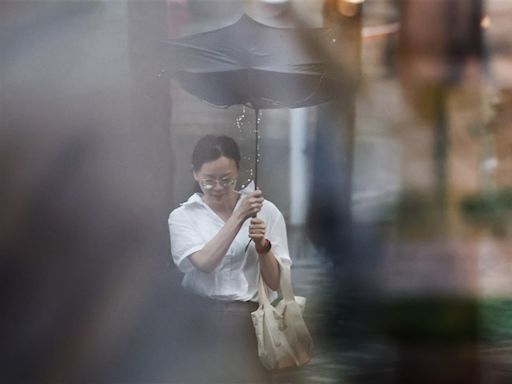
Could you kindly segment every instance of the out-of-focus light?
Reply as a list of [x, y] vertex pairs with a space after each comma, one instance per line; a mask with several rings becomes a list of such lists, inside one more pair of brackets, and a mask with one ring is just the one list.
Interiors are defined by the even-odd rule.
[[497, 167], [498, 165], [498, 160], [495, 158], [488, 158], [481, 163], [481, 169], [487, 171], [491, 171]]
[[488, 29], [491, 25], [491, 21], [489, 16], [487, 14], [481, 21], [481, 27], [485, 29]]
[[356, 15], [358, 11], [358, 5], [363, 2], [359, 0], [338, 0], [337, 4], [338, 12], [342, 15], [347, 17], [351, 17]]
[[391, 35], [396, 34], [400, 31], [400, 23], [391, 23], [389, 24], [380, 25], [372, 26], [364, 26], [362, 29], [362, 35], [363, 39], [378, 39], [385, 38]]
[[266, 18], [271, 17], [277, 17], [285, 13], [289, 9], [290, 5], [290, 0], [253, 0], [252, 3], [252, 10], [257, 16]]

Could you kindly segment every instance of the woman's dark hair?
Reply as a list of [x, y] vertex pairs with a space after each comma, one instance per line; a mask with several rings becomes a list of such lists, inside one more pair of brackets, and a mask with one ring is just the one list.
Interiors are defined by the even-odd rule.
[[208, 135], [203, 137], [199, 140], [194, 148], [192, 156], [192, 165], [195, 172], [199, 171], [204, 163], [216, 160], [223, 156], [235, 161], [237, 168], [239, 168], [240, 156], [239, 148], [235, 140], [227, 136], [222, 136]]

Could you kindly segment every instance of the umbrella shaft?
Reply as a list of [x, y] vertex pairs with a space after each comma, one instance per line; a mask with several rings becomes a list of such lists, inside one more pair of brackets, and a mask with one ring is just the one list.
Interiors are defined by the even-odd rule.
[[258, 186], [258, 169], [259, 147], [259, 109], [255, 107], [255, 152], [254, 173], [254, 178], [255, 190]]

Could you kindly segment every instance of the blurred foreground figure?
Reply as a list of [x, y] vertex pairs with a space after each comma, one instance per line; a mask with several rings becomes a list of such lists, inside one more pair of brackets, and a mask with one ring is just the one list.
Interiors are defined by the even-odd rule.
[[[413, 122], [400, 139], [403, 150], [401, 161], [402, 190], [391, 219], [362, 223], [352, 216], [352, 160], [355, 90], [340, 88], [343, 101], [321, 110], [317, 129], [311, 206], [308, 227], [313, 242], [329, 256], [337, 267], [340, 282], [331, 304], [336, 308], [329, 323], [324, 324], [327, 334], [339, 341], [340, 348], [347, 351], [348, 364], [356, 369], [346, 374], [349, 382], [414, 383], [502, 383], [511, 373], [484, 371], [492, 365], [481, 366], [481, 353], [485, 345], [481, 312], [475, 243], [468, 242], [467, 233], [457, 214], [461, 197], [479, 186], [453, 170], [474, 166], [471, 159], [459, 158], [460, 143], [453, 139], [461, 129], [469, 131], [468, 120], [481, 121], [479, 113], [482, 100], [481, 75], [484, 67], [482, 19], [484, 6], [480, 0], [412, 0], [399, 2], [400, 26], [397, 48], [393, 55], [407, 110]], [[351, 1], [326, 1], [326, 20], [340, 26], [337, 39], [348, 44], [349, 57], [340, 71], [341, 77], [359, 74], [356, 43], [343, 41], [344, 36], [353, 35], [357, 25], [358, 5]], [[419, 147], [430, 148], [430, 169], [420, 175], [414, 167], [418, 156], [413, 149]], [[331, 55], [332, 63], [337, 64], [337, 56]], [[427, 139], [423, 142], [414, 142], [418, 137]]]
[[2, 174], [0, 230], [0, 382], [5, 383], [27, 383], [144, 382], [169, 381], [168, 364], [174, 358], [169, 351], [174, 332], [179, 332], [179, 321], [172, 313], [173, 293], [167, 270], [168, 239], [165, 223], [171, 196], [169, 169], [167, 84], [160, 87], [153, 81], [158, 53], [153, 49], [167, 32], [158, 33], [160, 9], [157, 1], [142, 8], [123, 2], [20, 2], [0, 2], [0, 50], [2, 54], [0, 70], [0, 150]]
[[359, 88], [361, 71], [361, 47], [362, 5], [355, 2], [346, 1], [325, 1], [324, 22], [332, 31], [332, 44], [324, 48], [332, 69], [337, 71], [339, 100], [319, 107], [313, 159], [312, 191], [307, 226], [309, 236], [313, 242], [334, 264], [337, 283], [327, 302], [325, 310], [329, 315], [320, 328], [333, 349], [342, 376], [337, 379], [351, 383], [390, 382], [389, 364], [391, 355], [383, 348], [377, 322], [379, 297], [377, 284], [383, 255], [378, 223], [355, 221], [352, 214], [353, 160], [357, 93]]
[[[480, 329], [477, 291], [472, 261], [468, 254], [463, 232], [453, 218], [454, 198], [470, 184], [457, 174], [452, 166], [457, 160], [457, 130], [469, 130], [462, 116], [472, 110], [473, 123], [482, 119], [479, 113], [481, 103], [483, 62], [483, 5], [481, 0], [422, 1], [414, 0], [400, 3], [400, 31], [398, 49], [398, 74], [406, 100], [416, 115], [417, 126], [410, 129], [426, 132], [432, 160], [430, 174], [426, 175], [431, 182], [416, 183], [414, 178], [420, 179], [411, 172], [404, 189], [397, 218], [397, 231], [388, 255], [398, 266], [387, 271], [392, 299], [387, 306], [386, 325], [397, 345], [398, 356], [396, 381], [402, 383], [481, 383], [482, 378], [479, 354]], [[401, 263], [410, 280], [407, 284], [405, 277], [397, 278], [393, 271], [397, 271]], [[465, 164], [471, 167], [468, 157], [462, 157]], [[409, 153], [410, 164], [414, 164], [413, 153]]]

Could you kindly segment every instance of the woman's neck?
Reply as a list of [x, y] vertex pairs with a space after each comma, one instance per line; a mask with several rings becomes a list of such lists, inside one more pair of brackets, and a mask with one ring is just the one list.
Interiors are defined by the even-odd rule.
[[213, 210], [222, 217], [229, 217], [233, 211], [235, 207], [238, 200], [239, 192], [233, 191], [224, 199], [219, 201], [210, 198], [206, 195], [203, 195], [203, 201]]

